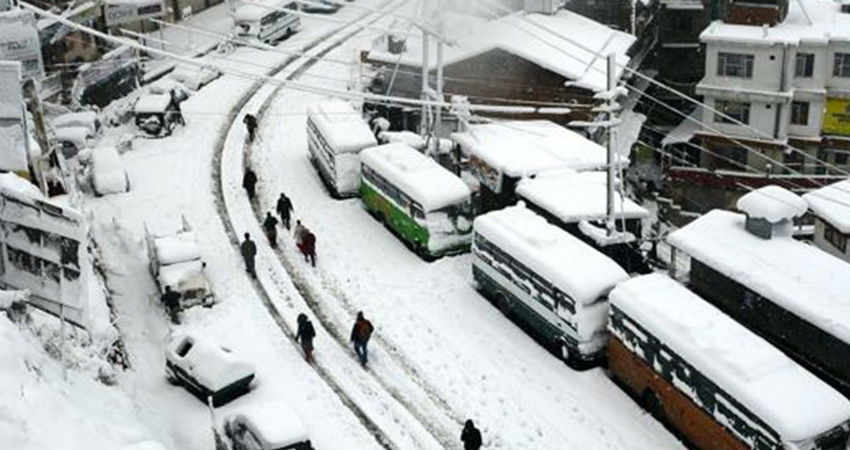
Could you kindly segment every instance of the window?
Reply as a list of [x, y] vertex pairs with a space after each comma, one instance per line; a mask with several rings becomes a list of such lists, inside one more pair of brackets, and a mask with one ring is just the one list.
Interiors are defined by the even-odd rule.
[[832, 245], [843, 253], [846, 252], [847, 247], [847, 243], [848, 237], [840, 232], [830, 224], [822, 220], [824, 227], [824, 239]]
[[834, 161], [836, 165], [847, 165], [848, 161], [848, 153], [846, 152], [842, 152], [838, 151], [834, 153]]
[[803, 102], [793, 101], [791, 105], [791, 124], [798, 125], [808, 125], [809, 119], [809, 102]]
[[813, 76], [814, 58], [815, 54], [805, 53], [797, 53], [795, 60], [795, 77], [800, 78], [809, 78]]
[[715, 114], [714, 121], [720, 123], [737, 123], [730, 119], [734, 119], [744, 124], [749, 124], [750, 110], [750, 104], [741, 102], [719, 100], [715, 102], [715, 109], [725, 115]]
[[834, 60], [834, 67], [833, 74], [835, 77], [850, 78], [850, 53], [835, 53]]
[[719, 52], [718, 57], [718, 75], [723, 76], [749, 78], [752, 78], [754, 55]]

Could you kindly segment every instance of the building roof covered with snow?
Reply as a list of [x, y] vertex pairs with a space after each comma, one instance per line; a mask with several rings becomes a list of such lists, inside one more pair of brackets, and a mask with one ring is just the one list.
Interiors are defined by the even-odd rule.
[[470, 189], [462, 180], [430, 158], [402, 143], [391, 143], [365, 149], [361, 153], [361, 161], [378, 172], [389, 181], [415, 200], [420, 203], [426, 212], [434, 211], [444, 207], [468, 201], [471, 195]]
[[670, 244], [729, 278], [773, 302], [845, 342], [850, 343], [850, 292], [846, 284], [837, 280], [850, 280], [850, 264], [824, 252], [815, 247], [786, 236], [777, 236], [770, 239], [762, 239], [745, 230], [745, 215], [723, 210], [713, 210], [680, 229], [670, 234], [667, 239]]
[[777, 223], [783, 220], [788, 220], [804, 215], [808, 208], [807, 203], [801, 197], [786, 189], [775, 185], [769, 185], [754, 190], [742, 196], [737, 202], [737, 208], [753, 218], [764, 219], [771, 223]]
[[[602, 172], [587, 172], [573, 173], [562, 171], [542, 173], [533, 178], [522, 179], [517, 188], [517, 195], [546, 210], [565, 223], [574, 223], [584, 220], [599, 220], [607, 217], [607, 174]], [[650, 217], [648, 211], [627, 197], [624, 198], [615, 193], [614, 200], [616, 218], [631, 219], [641, 219]]]
[[732, 24], [716, 21], [703, 31], [699, 38], [704, 42], [715, 41], [725, 41], [746, 42], [750, 44], [757, 45], [816, 43], [824, 44], [830, 41], [850, 41], [850, 14], [843, 14], [840, 10], [841, 6], [839, 2], [828, 0], [800, 0], [790, 2], [788, 15], [785, 20], [772, 27], [766, 27]]
[[377, 141], [368, 126], [363, 120], [359, 111], [354, 108], [349, 102], [341, 99], [331, 99], [309, 105], [308, 112], [309, 121], [317, 128], [321, 136], [336, 153], [350, 153], [357, 152], [367, 147], [377, 146]]
[[818, 189], [803, 195], [803, 197], [813, 212], [822, 219], [843, 233], [850, 234], [850, 178]]
[[[630, 61], [627, 51], [637, 39], [630, 34], [618, 31], [573, 12], [562, 10], [553, 15], [519, 12], [488, 21], [479, 18], [449, 13], [444, 15], [445, 27], [448, 38], [454, 45], [446, 45], [444, 51], [444, 64], [449, 65], [497, 49], [525, 59], [552, 72], [574, 81], [576, 86], [598, 92], [606, 89], [606, 55], [615, 53], [621, 68]], [[405, 51], [399, 55], [387, 52], [371, 51], [368, 59], [394, 64], [399, 63], [406, 66], [421, 67], [422, 42], [411, 37], [407, 42]], [[436, 39], [432, 39], [431, 55], [436, 55]], [[436, 62], [433, 56], [430, 61], [432, 68], [436, 68]], [[623, 70], [618, 68], [617, 78]]]
[[546, 120], [534, 121], [514, 121], [472, 125], [464, 132], [452, 133], [452, 139], [459, 144], [464, 152], [482, 160], [505, 175], [516, 177], [530, 176], [546, 170], [561, 169], [587, 170], [601, 168], [607, 164], [607, 149], [573, 131]]
[[612, 305], [634, 320], [753, 413], [762, 419], [780, 435], [783, 441], [795, 441], [809, 439], [850, 420], [850, 402], [828, 385], [810, 373], [766, 341], [669, 277], [659, 274], [652, 274], [631, 279], [620, 284], [608, 295]]
[[520, 260], [541, 276], [562, 289], [578, 303], [589, 304], [596, 301], [617, 283], [628, 278], [628, 274], [613, 260], [565, 231], [549, 223], [543, 218], [521, 204], [478, 216], [474, 221], [473, 227], [477, 233]]

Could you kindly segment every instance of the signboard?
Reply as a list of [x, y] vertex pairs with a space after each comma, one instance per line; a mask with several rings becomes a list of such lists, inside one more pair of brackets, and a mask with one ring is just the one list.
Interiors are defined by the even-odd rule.
[[136, 21], [147, 18], [164, 16], [166, 10], [165, 5], [163, 0], [108, 0], [104, 6], [105, 19], [107, 26], [112, 26], [128, 22]]
[[824, 115], [822, 129], [823, 133], [828, 134], [833, 134], [850, 136], [850, 99], [832, 98], [828, 98]]
[[0, 14], [0, 60], [9, 60], [21, 62], [23, 77], [43, 78], [44, 70], [38, 33], [35, 16], [32, 12], [21, 10], [11, 10]]
[[491, 191], [497, 194], [501, 192], [502, 182], [502, 175], [500, 171], [492, 167], [474, 154], [470, 156], [470, 170], [474, 177]]

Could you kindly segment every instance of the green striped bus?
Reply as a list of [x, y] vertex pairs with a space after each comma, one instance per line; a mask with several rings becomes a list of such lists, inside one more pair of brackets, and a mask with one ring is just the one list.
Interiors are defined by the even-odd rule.
[[468, 251], [471, 243], [471, 192], [462, 180], [440, 165], [411, 147], [400, 143], [392, 143], [366, 149], [361, 152], [361, 171], [360, 194], [365, 208], [377, 219], [382, 222], [420, 256], [427, 260], [450, 254]]

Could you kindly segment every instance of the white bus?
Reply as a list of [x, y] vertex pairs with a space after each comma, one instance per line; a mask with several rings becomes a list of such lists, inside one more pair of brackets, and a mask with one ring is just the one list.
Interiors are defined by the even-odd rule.
[[308, 108], [307, 127], [308, 145], [312, 161], [333, 197], [337, 198], [357, 196], [360, 178], [360, 163], [359, 152], [366, 148], [376, 146], [377, 141], [368, 126], [363, 120], [359, 111], [349, 103], [341, 99], [332, 99], [311, 105]]
[[254, 4], [241, 5], [234, 13], [233, 17], [239, 36], [253, 38], [268, 44], [273, 43], [289, 36], [300, 30], [301, 21], [299, 16], [286, 12], [282, 9], [297, 10], [297, 2], [273, 1], [266, 6], [261, 6]]
[[607, 336], [606, 329], [608, 309], [607, 293], [619, 282], [628, 279], [628, 274], [614, 261], [572, 235], [552, 225], [521, 204], [478, 216], [474, 222], [472, 271], [478, 289], [507, 315], [512, 315], [532, 328], [537, 335], [550, 345], [552, 350], [568, 364], [577, 367], [599, 362], [603, 358]]

